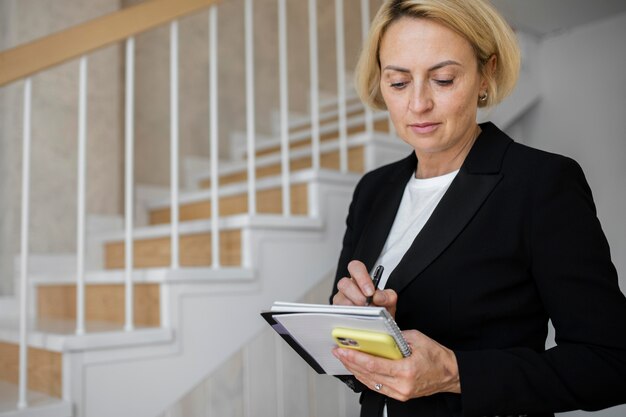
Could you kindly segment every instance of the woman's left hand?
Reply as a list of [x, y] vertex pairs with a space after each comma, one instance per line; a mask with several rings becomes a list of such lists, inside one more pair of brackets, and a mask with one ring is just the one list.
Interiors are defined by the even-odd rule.
[[461, 393], [457, 362], [454, 352], [415, 330], [402, 332], [405, 338], [412, 348], [412, 353], [409, 357], [397, 360], [386, 359], [350, 349], [336, 347], [332, 352], [356, 378], [371, 389], [400, 401], [426, 396], [441, 392]]

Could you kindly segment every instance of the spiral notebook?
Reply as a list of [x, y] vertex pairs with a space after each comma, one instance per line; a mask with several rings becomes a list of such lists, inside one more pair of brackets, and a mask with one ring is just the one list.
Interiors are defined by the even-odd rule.
[[275, 302], [269, 311], [260, 313], [263, 317], [272, 327], [314, 370], [320, 374], [341, 375], [350, 375], [349, 371], [332, 355], [332, 351], [336, 344], [331, 334], [332, 330], [338, 327], [387, 333], [393, 337], [404, 357], [409, 356], [411, 352], [410, 348], [394, 320], [385, 308], [379, 307], [357, 307], [330, 305]]

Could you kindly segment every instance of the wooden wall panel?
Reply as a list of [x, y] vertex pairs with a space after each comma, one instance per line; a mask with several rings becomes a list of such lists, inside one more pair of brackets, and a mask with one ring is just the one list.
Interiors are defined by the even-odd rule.
[[[167, 267], [171, 262], [171, 250], [169, 237], [157, 238], [134, 241], [134, 268]], [[180, 236], [180, 266], [211, 266], [211, 233], [199, 233], [199, 234], [185, 235]], [[241, 230], [227, 230], [220, 232], [220, 261], [222, 266], [241, 266]], [[113, 242], [105, 245], [105, 269], [124, 269], [125, 247], [124, 242]]]
[[[281, 200], [282, 192], [280, 188], [257, 191], [257, 212], [264, 214], [278, 214], [282, 213], [282, 207]], [[181, 204], [179, 211], [179, 217], [180, 221], [185, 221], [210, 218], [211, 214], [211, 202], [207, 200], [186, 204]], [[248, 193], [220, 198], [220, 216], [224, 216], [247, 213], [248, 209]], [[308, 214], [308, 196], [306, 184], [296, 184], [291, 187], [291, 208], [293, 214], [304, 215]], [[151, 225], [162, 224], [168, 224], [170, 221], [170, 208], [164, 208], [151, 211], [149, 216]]]
[[[30, 347], [28, 349], [28, 389], [44, 393], [50, 396], [62, 398], [62, 354], [58, 352], [54, 352]], [[0, 342], [0, 379], [14, 384], [18, 384], [19, 372], [19, 346], [15, 344]]]
[[[87, 322], [93, 321], [113, 323], [123, 325], [125, 321], [125, 289], [123, 284], [91, 284], [86, 286], [85, 295], [85, 318]], [[76, 286], [72, 284], [66, 285], [48, 285], [38, 287], [37, 296], [38, 318], [76, 320]], [[158, 327], [160, 323], [160, 291], [159, 284], [153, 283], [138, 283], [133, 286], [134, 309], [133, 310], [135, 326], [146, 327]]]

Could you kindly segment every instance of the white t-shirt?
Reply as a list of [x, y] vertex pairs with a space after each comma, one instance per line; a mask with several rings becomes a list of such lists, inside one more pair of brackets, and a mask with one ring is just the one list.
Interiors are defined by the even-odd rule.
[[384, 288], [391, 273], [397, 266], [429, 218], [458, 172], [458, 170], [441, 176], [424, 179], [418, 179], [413, 176], [406, 185], [402, 199], [393, 224], [381, 253], [374, 266], [383, 265], [385, 269], [377, 288]]
[[[374, 266], [383, 265], [384, 271], [377, 288], [385, 288], [389, 276], [397, 266], [431, 215], [459, 171], [457, 170], [441, 176], [424, 179], [418, 179], [413, 176], [407, 184], [393, 224], [381, 253]], [[388, 417], [386, 404], [383, 411], [383, 417]]]

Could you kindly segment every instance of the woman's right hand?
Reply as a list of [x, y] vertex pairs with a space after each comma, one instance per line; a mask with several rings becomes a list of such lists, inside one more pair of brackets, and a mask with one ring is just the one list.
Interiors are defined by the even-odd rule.
[[339, 280], [337, 284], [338, 291], [333, 298], [333, 305], [349, 305], [362, 306], [366, 305], [366, 297], [373, 295], [373, 300], [371, 305], [385, 307], [394, 318], [395, 316], [397, 300], [397, 295], [395, 291], [390, 289], [380, 290], [374, 288], [373, 282], [366, 267], [361, 261], [353, 260], [348, 265], [348, 271], [351, 277], [345, 277]]

